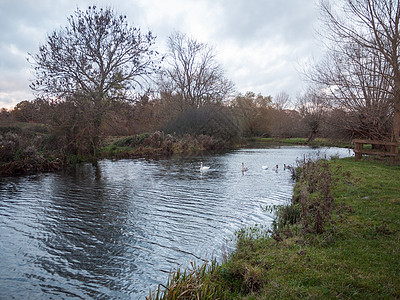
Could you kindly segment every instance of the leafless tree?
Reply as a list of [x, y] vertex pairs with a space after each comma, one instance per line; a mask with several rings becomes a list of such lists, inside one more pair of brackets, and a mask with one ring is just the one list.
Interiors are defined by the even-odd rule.
[[311, 141], [317, 137], [321, 130], [322, 124], [324, 120], [326, 108], [324, 96], [319, 94], [315, 91], [310, 89], [303, 95], [299, 97], [298, 102], [298, 110], [306, 127], [308, 131], [308, 138], [307, 142]]
[[339, 109], [345, 111], [345, 119], [340, 122], [334, 122], [338, 125], [341, 124], [342, 128], [352, 132], [352, 136], [375, 139], [390, 139], [392, 135], [392, 131], [389, 127], [391, 126], [393, 117], [393, 106], [391, 88], [383, 75], [390, 70], [378, 54], [371, 56], [369, 50], [367, 53], [361, 48], [356, 45], [348, 45], [345, 52], [330, 52], [324, 61], [317, 65], [312, 76], [314, 82], [318, 83], [317, 88], [326, 91], [326, 96], [330, 101], [324, 104], [333, 109]]
[[273, 99], [273, 106], [278, 110], [283, 110], [288, 108], [291, 103], [290, 95], [285, 92], [279, 92]]
[[[331, 50], [334, 56], [334, 72], [337, 80], [330, 84], [331, 90], [335, 89], [334, 94], [343, 96], [343, 103], [350, 99], [355, 104], [365, 101], [362, 106], [374, 105], [378, 102], [384, 106], [389, 102], [393, 110], [393, 127], [391, 137], [393, 141], [398, 141], [400, 128], [400, 62], [399, 58], [400, 52], [400, 0], [349, 0], [335, 1], [334, 5], [331, 0], [321, 0], [320, 4], [324, 22], [328, 30], [326, 37], [330, 40]], [[344, 69], [340, 72], [339, 67]]]
[[269, 134], [270, 130], [271, 122], [271, 106], [272, 96], [263, 96], [260, 94], [256, 95], [255, 93], [251, 92], [246, 92], [244, 95], [240, 94], [235, 97], [231, 102], [231, 107], [234, 109], [236, 117], [239, 122], [244, 135], [252, 137], [265, 134]]
[[84, 11], [77, 9], [74, 14], [69, 17], [67, 26], [54, 31], [47, 37], [46, 43], [40, 46], [38, 54], [31, 54], [36, 80], [31, 84], [31, 88], [39, 95], [55, 98], [59, 101], [70, 101], [80, 110], [89, 113], [84, 116], [89, 122], [91, 128], [93, 151], [98, 144], [101, 123], [109, 104], [113, 101], [126, 100], [128, 93], [137, 87], [157, 69], [157, 53], [152, 49], [155, 39], [151, 32], [142, 34], [139, 28], [130, 26], [123, 15], [116, 15], [112, 9], [108, 8], [104, 9], [93, 6]]
[[279, 92], [273, 100], [273, 106], [275, 109], [275, 122], [274, 122], [278, 128], [278, 132], [279, 138], [282, 138], [283, 130], [283, 124], [286, 116], [285, 113], [285, 109], [287, 109], [291, 102], [290, 96], [285, 92]]
[[169, 37], [168, 42], [168, 54], [166, 58], [167, 66], [161, 77], [160, 84], [161, 94], [166, 98], [170, 99], [173, 103], [181, 112], [188, 108], [198, 108], [206, 104], [210, 104], [221, 103], [234, 89], [233, 83], [224, 76], [224, 71], [220, 64], [216, 62], [215, 52], [213, 48], [206, 44], [189, 37], [182, 33], [176, 32]]

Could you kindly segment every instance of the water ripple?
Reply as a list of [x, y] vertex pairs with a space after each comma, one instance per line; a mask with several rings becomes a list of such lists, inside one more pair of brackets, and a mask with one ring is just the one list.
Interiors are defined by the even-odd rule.
[[[96, 165], [84, 164], [65, 174], [52, 174], [0, 179], [0, 298], [30, 298], [34, 299], [65, 298], [85, 299], [92, 298], [144, 299], [149, 289], [166, 282], [168, 272], [178, 265], [189, 266], [191, 261], [209, 261], [214, 257], [221, 259], [223, 250], [233, 246], [234, 232], [242, 227], [257, 224], [270, 225], [274, 216], [264, 209], [270, 205], [284, 204], [291, 199], [293, 185], [289, 172], [280, 169], [276, 172], [271, 169], [273, 165], [293, 164], [296, 158], [317, 150], [301, 147], [288, 147], [272, 149], [244, 149], [222, 155], [197, 157], [178, 157], [161, 160], [139, 160], [101, 161]], [[199, 173], [200, 160], [212, 168], [207, 172]], [[242, 161], [249, 168], [249, 172], [241, 173]], [[269, 170], [262, 170], [261, 165], [270, 165]]]

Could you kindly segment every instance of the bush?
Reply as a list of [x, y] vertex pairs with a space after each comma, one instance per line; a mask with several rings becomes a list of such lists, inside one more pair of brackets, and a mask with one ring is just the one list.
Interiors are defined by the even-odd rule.
[[277, 228], [282, 228], [288, 225], [293, 225], [298, 223], [301, 219], [301, 214], [302, 210], [300, 205], [296, 203], [293, 203], [289, 205], [284, 205], [279, 207], [276, 212], [277, 220], [279, 221], [275, 221]]
[[295, 188], [295, 194], [294, 203], [298, 202], [301, 207], [301, 218], [303, 231], [308, 232], [322, 233], [326, 224], [330, 222], [333, 208], [333, 195], [331, 189], [334, 183], [332, 179], [332, 171], [328, 162], [321, 160], [317, 162], [310, 160], [297, 167], [296, 176], [298, 181]]
[[133, 137], [132, 141], [130, 145], [132, 147], [134, 147], [145, 144], [145, 142], [151, 134], [149, 133], [144, 133], [133, 136]]
[[3, 135], [0, 135], [0, 161], [5, 162], [11, 161], [14, 157], [15, 153], [19, 150], [21, 142], [21, 138], [18, 134], [9, 132]]
[[167, 124], [164, 129], [168, 133], [172, 133], [180, 135], [188, 134], [194, 136], [204, 135], [234, 143], [240, 136], [240, 129], [236, 120], [228, 108], [219, 106], [210, 106], [212, 105], [198, 108], [189, 108], [176, 118]]
[[148, 146], [154, 148], [161, 148], [164, 140], [164, 133], [159, 131], [157, 131], [152, 134], [148, 135], [148, 137], [143, 141], [143, 145], [146, 146]]
[[131, 145], [133, 142], [134, 141], [134, 137], [133, 136], [130, 136], [126, 137], [119, 139], [113, 143], [114, 146], [123, 147], [131, 146]]
[[[40, 172], [57, 170], [61, 168], [63, 164], [61, 161], [61, 155], [58, 138], [51, 134], [43, 134], [49, 132], [49, 127], [38, 124], [32, 126], [30, 125], [20, 130], [11, 130], [0, 135], [0, 176], [5, 176], [29, 174]], [[60, 157], [57, 160], [54, 156]]]
[[5, 135], [3, 134], [12, 133], [19, 134], [23, 131], [22, 130], [20, 127], [12, 126], [6, 126], [4, 127], [0, 127], [0, 135]]

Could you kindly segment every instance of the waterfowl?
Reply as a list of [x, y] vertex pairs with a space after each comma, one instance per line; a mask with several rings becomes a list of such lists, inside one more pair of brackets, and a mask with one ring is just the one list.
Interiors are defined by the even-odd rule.
[[248, 171], [248, 168], [244, 166], [244, 162], [242, 162], [242, 172], [244, 172]]
[[268, 166], [262, 166], [262, 169], [267, 170], [268, 168]]
[[272, 169], [277, 172], [278, 170], [278, 164]]
[[209, 170], [211, 168], [208, 166], [203, 166], [203, 162], [201, 162], [200, 171], [201, 172]]
[[286, 169], [292, 172], [293, 172], [294, 168], [290, 165], [286, 165]]

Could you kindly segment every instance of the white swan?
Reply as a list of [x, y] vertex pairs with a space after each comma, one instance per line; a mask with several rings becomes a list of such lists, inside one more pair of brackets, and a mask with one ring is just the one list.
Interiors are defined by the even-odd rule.
[[211, 168], [208, 166], [203, 166], [203, 162], [201, 162], [200, 171], [201, 172], [209, 170]]
[[268, 168], [268, 166], [262, 166], [262, 169], [267, 170]]
[[244, 164], [242, 161], [242, 172], [244, 172], [248, 171], [248, 168], [244, 166]]

